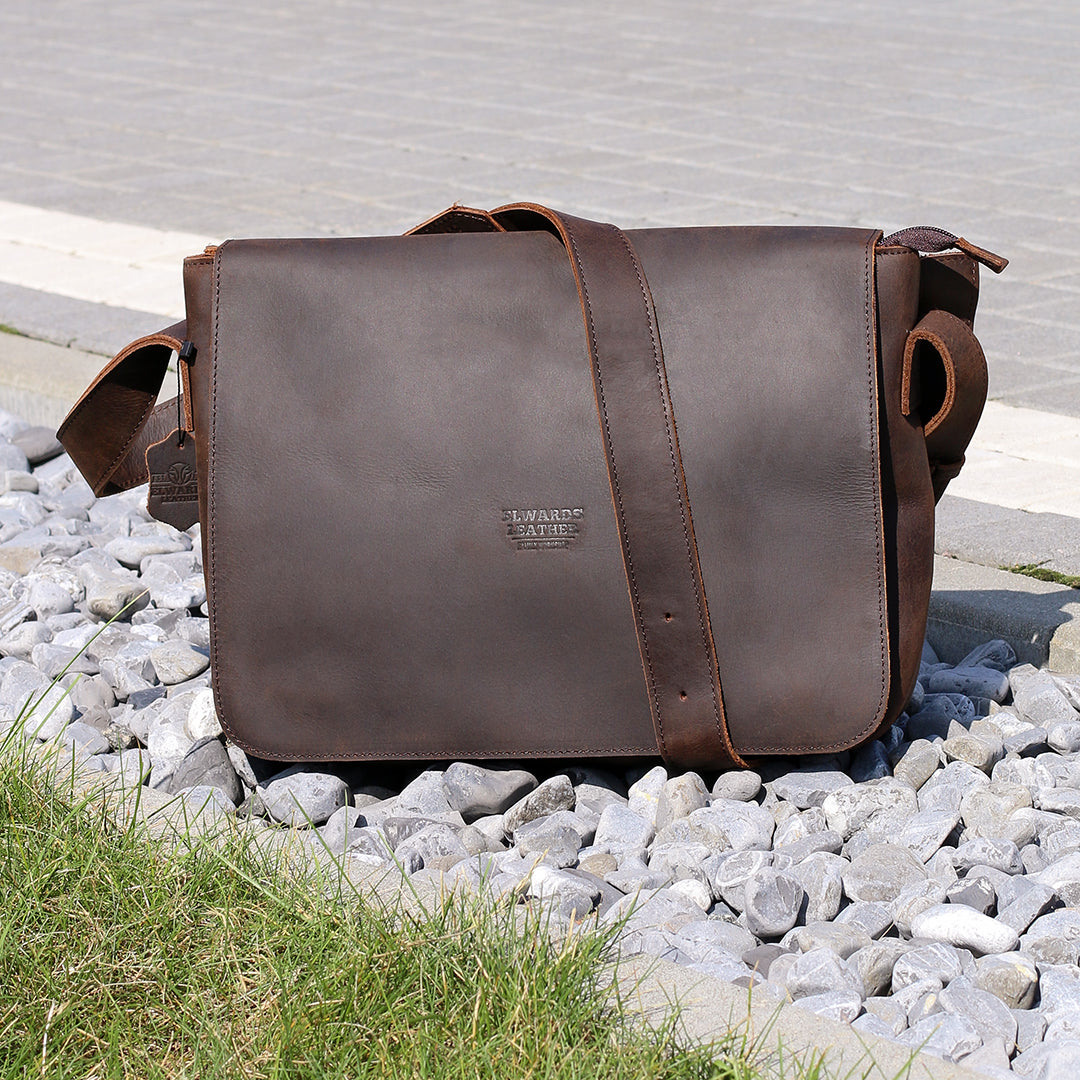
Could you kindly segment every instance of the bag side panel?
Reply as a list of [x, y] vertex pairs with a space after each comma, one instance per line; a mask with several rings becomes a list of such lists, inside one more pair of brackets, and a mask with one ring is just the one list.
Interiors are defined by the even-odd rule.
[[918, 301], [920, 286], [920, 257], [912, 251], [882, 251], [877, 256], [878, 312], [882, 394], [881, 417], [886, 550], [893, 674], [888, 711], [882, 726], [895, 719], [906, 704], [917, 680], [926, 626], [933, 573], [934, 535], [934, 495], [924, 439], [917, 417], [904, 417], [901, 407], [902, 363], [907, 335], [918, 318]]

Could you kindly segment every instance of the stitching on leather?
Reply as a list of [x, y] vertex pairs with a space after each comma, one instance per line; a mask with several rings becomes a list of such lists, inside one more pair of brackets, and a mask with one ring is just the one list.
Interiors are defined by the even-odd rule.
[[[98, 490], [113, 474], [137, 438], [155, 404], [155, 400], [151, 399], [141, 415], [131, 436], [123, 445], [115, 457], [103, 470], [91, 486], [97, 495]], [[169, 342], [157, 339], [155, 334], [143, 344], [115, 362], [111, 370], [114, 371], [143, 348], [147, 348], [153, 345], [165, 345]], [[91, 399], [91, 395], [87, 395], [74, 411], [65, 425], [65, 429], [76, 420]]]
[[624, 539], [623, 548], [627, 566], [635, 611], [640, 630], [650, 689], [650, 697], [655, 706], [658, 738], [662, 754], [666, 757], [666, 746], [659, 697], [656, 691], [656, 681], [641, 603], [628, 538], [628, 531], [610, 430], [600, 362], [594, 325], [592, 307], [574, 233], [564, 226], [567, 237], [570, 243], [587, 317], [599, 401], [601, 409], [608, 455], [611, 466], [611, 479], [616, 498], [618, 513]]
[[[872, 456], [871, 473], [875, 522], [883, 529], [881, 521], [882, 505], [880, 486], [880, 435], [877, 428], [877, 396], [874, 392], [874, 382], [877, 354], [875, 346], [876, 330], [871, 319], [872, 309], [873, 281], [872, 272], [873, 264], [872, 255], [873, 241], [869, 241], [865, 250], [865, 281], [864, 318], [866, 327], [869, 413], [870, 430], [874, 437], [874, 452]], [[861, 734], [877, 726], [887, 703], [888, 683], [886, 676], [888, 657], [884, 570], [884, 555], [883, 536], [879, 530], [876, 538], [878, 550], [877, 555], [879, 620], [879, 638], [881, 654], [881, 687], [876, 718]]]
[[718, 698], [716, 680], [713, 675], [710, 648], [699, 588], [699, 579], [695, 563], [679, 473], [672, 428], [674, 421], [672, 404], [670, 424], [668, 412], [669, 399], [665, 394], [665, 381], [661, 357], [653, 327], [648, 295], [636, 254], [622, 230], [616, 230], [631, 260], [638, 282], [649, 330], [654, 363], [664, 420], [666, 436], [682, 526], [702, 644], [709, 659], [709, 678], [716, 731], [726, 749], [731, 749], [721, 718], [721, 706]]
[[[210, 401], [210, 417], [207, 450], [208, 489], [207, 494], [207, 549], [210, 578], [210, 588], [208, 592], [208, 612], [213, 610], [209, 597], [217, 598], [214, 515], [215, 497], [215, 474], [214, 465], [216, 434], [217, 383], [220, 310], [221, 256], [222, 248], [219, 248], [214, 262], [213, 343], [211, 358]], [[215, 708], [223, 727], [230, 727], [224, 713], [223, 695], [219, 694], [221, 655], [218, 647], [217, 618], [211, 618], [211, 669]]]

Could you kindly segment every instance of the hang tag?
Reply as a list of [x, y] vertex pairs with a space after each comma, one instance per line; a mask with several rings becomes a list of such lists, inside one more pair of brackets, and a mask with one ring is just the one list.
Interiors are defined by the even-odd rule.
[[199, 520], [199, 507], [195, 441], [190, 435], [185, 435], [181, 444], [178, 430], [174, 430], [167, 438], [147, 448], [146, 457], [149, 478], [148, 511], [153, 517], [183, 531], [188, 529]]

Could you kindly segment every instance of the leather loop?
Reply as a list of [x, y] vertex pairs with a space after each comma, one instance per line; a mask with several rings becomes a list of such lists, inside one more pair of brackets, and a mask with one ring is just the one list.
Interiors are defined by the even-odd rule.
[[564, 215], [533, 203], [507, 205], [492, 212], [493, 219], [508, 229], [546, 229], [560, 237], [573, 268], [581, 305], [613, 500], [658, 747], [665, 760], [684, 767], [731, 767], [745, 764], [731, 745], [672, 406], [653, 303], [640, 263], [627, 236], [615, 226]]
[[504, 230], [488, 211], [462, 206], [456, 204], [409, 230], [405, 235], [416, 235], [444, 233], [499, 232]]
[[155, 408], [157, 396], [165, 377], [172, 354], [178, 350], [186, 335], [186, 322], [182, 321], [159, 332], [133, 341], [106, 365], [73, 408], [58, 430], [56, 435], [97, 496], [110, 495], [147, 481], [145, 453], [148, 446], [166, 436], [175, 426], [175, 398]]
[[[950, 482], [962, 469], [966, 449], [973, 435], [985, 403], [988, 383], [985, 359], [982, 349], [969, 324], [951, 313], [941, 310], [932, 310], [926, 314], [908, 335], [903, 360], [902, 391], [902, 410], [905, 416], [919, 416], [922, 420], [935, 498], [937, 502]], [[940, 361], [938, 393], [928, 402], [928, 388], [934, 373], [925, 369], [920, 353], [927, 348], [932, 349]], [[922, 415], [920, 409], [934, 408], [932, 415]]]

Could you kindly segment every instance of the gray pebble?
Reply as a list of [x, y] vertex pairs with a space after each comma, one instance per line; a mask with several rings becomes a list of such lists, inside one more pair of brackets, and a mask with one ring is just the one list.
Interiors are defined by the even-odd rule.
[[1003, 758], [1005, 753], [1002, 740], [985, 732], [978, 736], [968, 732], [946, 738], [942, 745], [942, 750], [948, 762], [965, 762], [989, 775], [994, 765]]
[[450, 807], [461, 813], [465, 821], [471, 822], [481, 817], [502, 814], [522, 798], [537, 787], [537, 778], [525, 770], [493, 769], [456, 762], [450, 765], [441, 778]]
[[1061, 754], [1070, 754], [1080, 751], [1080, 719], [1052, 724], [1047, 730], [1046, 740], [1049, 747]]
[[456, 829], [441, 823], [432, 823], [425, 826], [402, 841], [394, 849], [395, 858], [405, 866], [415, 868], [406, 872], [412, 873], [421, 868], [433, 868], [444, 871], [470, 855]]
[[939, 995], [939, 1002], [944, 1012], [963, 1018], [971, 1023], [979, 1030], [982, 1040], [995, 1037], [1004, 1039], [1007, 1053], [1011, 1054], [1015, 1048], [1017, 1026], [1009, 1008], [994, 995], [978, 988], [961, 985], [961, 981], [957, 980], [944, 988]]
[[870, 943], [848, 957], [850, 966], [857, 972], [862, 981], [863, 994], [867, 998], [887, 993], [892, 983], [894, 969], [897, 962], [912, 947], [907, 943], [891, 937]]
[[856, 752], [852, 759], [849, 771], [852, 780], [856, 783], [862, 783], [870, 780], [883, 778], [892, 775], [889, 759], [889, 754], [884, 744], [879, 740], [875, 739], [865, 745]]
[[978, 1029], [969, 1021], [954, 1015], [928, 1016], [900, 1035], [897, 1040], [950, 1062], [958, 1062], [979, 1048], [982, 1042]]
[[853, 785], [853, 781], [846, 773], [835, 770], [799, 769], [780, 776], [771, 782], [771, 786], [778, 798], [791, 803], [800, 810], [822, 806], [827, 796], [833, 792]]
[[[1048, 730], [1056, 723], [1077, 721], [1077, 712], [1047, 672], [1034, 670], [1028, 664], [1010, 671], [1010, 679], [1013, 683], [1014, 706], [1021, 717]], [[1015, 678], [1022, 672], [1023, 676], [1018, 686]]]
[[633, 853], [643, 856], [646, 848], [653, 839], [654, 831], [648, 820], [632, 811], [629, 805], [625, 806], [614, 802], [603, 809], [597, 825], [593, 845], [598, 850], [605, 850], [618, 858], [623, 855]]
[[668, 780], [667, 770], [662, 766], [655, 766], [628, 788], [628, 803], [631, 810], [655, 827], [660, 796]]
[[106, 754], [110, 752], [112, 748], [106, 736], [100, 731], [80, 721], [75, 721], [65, 727], [61, 733], [61, 740], [64, 745], [77, 746], [84, 754], [91, 755]]
[[10, 436], [10, 444], [20, 450], [26, 459], [28, 466], [38, 466], [63, 454], [63, 447], [56, 438], [54, 428], [36, 425], [26, 427]]
[[[60, 683], [54, 683], [43, 691], [39, 690], [26, 695], [27, 703], [32, 698], [34, 703], [23, 716], [22, 725], [24, 736], [33, 736], [42, 741], [54, 738], [74, 720], [75, 708], [66, 688]], [[16, 714], [23, 708], [20, 704], [20, 708], [15, 710]]]
[[1074, 965], [1048, 965], [1040, 967], [1039, 993], [1040, 997], [1040, 1010], [1049, 1026], [1061, 1017], [1073, 1014], [1080, 1014], [1080, 970]]
[[819, 948], [829, 948], [842, 959], [847, 959], [853, 954], [871, 944], [869, 936], [858, 927], [832, 922], [809, 922], [803, 926], [797, 926], [787, 933], [779, 944], [795, 952], [806, 953]]
[[206, 671], [210, 663], [209, 656], [203, 651], [195, 648], [185, 642], [177, 641], [168, 641], [153, 649], [150, 658], [159, 681], [167, 686], [187, 681]]
[[1024, 871], [1019, 850], [1011, 841], [986, 838], [976, 838], [966, 841], [958, 846], [953, 857], [953, 864], [959, 872], [964, 873], [976, 866], [987, 865], [1011, 875], [1020, 874]]
[[1005, 701], [1010, 692], [1009, 678], [1003, 672], [991, 667], [981, 666], [959, 666], [955, 668], [936, 671], [927, 678], [926, 687], [929, 693], [959, 693], [971, 698], [988, 698], [999, 703]]
[[946, 889], [946, 902], [951, 905], [962, 905], [984, 915], [989, 915], [994, 909], [996, 898], [994, 887], [987, 879], [980, 877], [970, 879], [960, 879]]
[[944, 902], [947, 886], [934, 878], [921, 881], [916, 881], [902, 889], [891, 905], [892, 912], [895, 924], [901, 933], [910, 936], [912, 922], [917, 915], [931, 907]]
[[1030, 958], [1017, 951], [982, 957], [977, 960], [974, 981], [978, 988], [992, 994], [1010, 1009], [1030, 1009], [1034, 1003], [1039, 979], [1037, 966]]
[[[772, 814], [765, 808], [752, 803], [745, 803], [732, 800], [714, 800], [711, 805], [695, 811], [687, 818], [668, 827], [665, 833], [681, 824], [686, 824], [688, 838], [704, 844], [716, 851], [733, 850], [769, 850], [775, 825]], [[663, 833], [656, 838], [659, 843]]]
[[553, 815], [525, 823], [514, 834], [515, 846], [520, 853], [527, 856], [542, 856], [545, 862], [558, 867], [573, 866], [578, 860], [578, 852], [582, 845], [582, 834], [572, 826], [580, 821], [571, 811], [560, 811]]
[[810, 856], [801, 862], [790, 867], [786, 872], [800, 884], [806, 893], [805, 906], [801, 914], [806, 923], [828, 922], [834, 918], [839, 910], [844, 891], [841, 874], [848, 865], [844, 859], [837, 855], [821, 852]]
[[29, 660], [32, 651], [35, 646], [52, 640], [53, 635], [50, 629], [42, 622], [35, 621], [19, 623], [0, 640], [0, 655], [14, 657], [24, 660]]
[[769, 867], [764, 867], [746, 882], [744, 889], [746, 928], [757, 936], [765, 938], [782, 936], [795, 925], [806, 894], [795, 878]]
[[233, 805], [237, 805], [243, 800], [245, 793], [223, 745], [217, 738], [207, 737], [194, 743], [175, 767], [168, 788], [173, 791], [200, 784], [210, 785], [222, 790]]
[[1034, 1044], [1013, 1060], [1012, 1069], [1019, 1076], [1033, 1080], [1074, 1080], [1080, 1073], [1080, 1042], [1067, 1041]]
[[918, 807], [918, 799], [914, 790], [906, 784], [891, 777], [872, 781], [856, 786], [842, 787], [828, 795], [822, 804], [829, 828], [837, 832], [846, 840], [876, 816], [891, 813], [895, 814], [914, 813]]
[[397, 810], [398, 814], [426, 816], [433, 818], [453, 812], [444, 784], [444, 774], [438, 770], [425, 770], [402, 789], [397, 799]]
[[756, 772], [749, 770], [736, 770], [723, 773], [718, 777], [712, 788], [712, 796], [717, 799], [747, 802], [755, 799], [762, 786], [761, 776]]
[[347, 803], [348, 788], [344, 781], [330, 774], [302, 771], [298, 768], [279, 774], [258, 791], [267, 811], [274, 820], [294, 827], [315, 826], [325, 823], [334, 811]]
[[693, 771], [669, 779], [665, 784], [658, 798], [655, 825], [655, 830], [659, 831], [676, 820], [687, 817], [693, 812], [707, 805], [709, 792], [699, 775]]
[[793, 1002], [797, 1007], [832, 1021], [850, 1024], [859, 1016], [862, 1009], [862, 1000], [860, 994], [850, 991], [837, 990], [800, 998]]
[[843, 885], [845, 894], [853, 901], [888, 902], [895, 900], [905, 887], [926, 879], [926, 872], [921, 861], [906, 848], [890, 844], [876, 844], [857, 856], [843, 872]]
[[940, 904], [929, 908], [914, 917], [911, 926], [913, 936], [944, 942], [970, 950], [978, 955], [1014, 951], [1018, 942], [1018, 936], [1015, 930], [989, 917], [963, 905]]
[[569, 810], [573, 808], [575, 800], [574, 790], [568, 776], [560, 774], [545, 781], [505, 811], [505, 827], [507, 832], [512, 834], [522, 825], [531, 820], [554, 813], [559, 810]]

